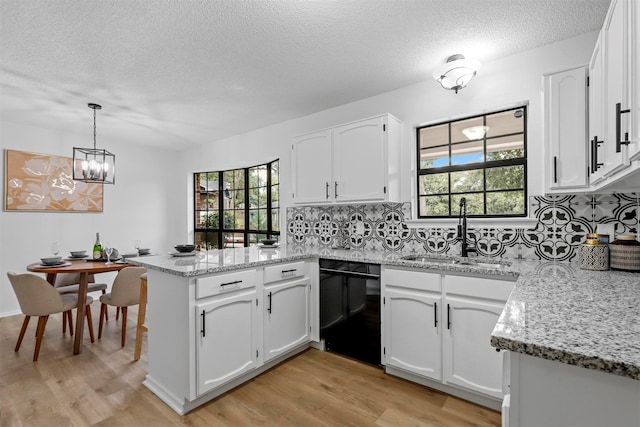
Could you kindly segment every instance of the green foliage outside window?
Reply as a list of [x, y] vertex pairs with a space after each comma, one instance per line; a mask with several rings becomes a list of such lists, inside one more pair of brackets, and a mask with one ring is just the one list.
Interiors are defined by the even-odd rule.
[[[467, 212], [469, 216], [526, 216], [526, 106], [496, 113], [427, 126], [417, 129], [417, 140], [419, 160], [419, 166], [417, 187], [419, 204], [418, 209], [419, 217], [457, 217], [459, 213], [459, 202], [462, 197], [467, 198]], [[486, 130], [484, 135], [470, 141], [463, 134], [467, 124], [486, 126]]]

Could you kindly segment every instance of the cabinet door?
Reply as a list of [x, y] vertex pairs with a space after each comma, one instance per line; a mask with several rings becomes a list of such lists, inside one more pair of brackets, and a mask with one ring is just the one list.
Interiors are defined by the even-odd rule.
[[631, 45], [627, 52], [630, 56], [630, 92], [631, 97], [630, 102], [630, 143], [628, 147], [628, 155], [630, 160], [636, 160], [640, 159], [640, 2], [636, 1], [631, 1], [629, 5], [630, 10], [629, 17], [630, 28], [629, 32], [631, 35], [629, 39]]
[[441, 298], [424, 292], [392, 288], [385, 288], [384, 313], [384, 332], [385, 364], [436, 380], [442, 380], [441, 361], [441, 345], [440, 322]]
[[503, 352], [498, 352], [490, 344], [491, 334], [504, 307], [504, 302], [491, 302], [484, 300], [451, 296], [447, 293], [445, 301], [447, 305], [443, 320], [447, 329], [444, 333], [444, 380], [448, 383], [453, 384], [499, 398], [503, 398], [502, 387], [502, 362]]
[[549, 155], [548, 163], [550, 173], [548, 177], [551, 189], [577, 188], [588, 186], [587, 168], [588, 164], [587, 137], [587, 95], [586, 68], [581, 67], [546, 76], [545, 94], [546, 102], [546, 123], [547, 143]]
[[295, 138], [293, 143], [292, 152], [294, 192], [293, 203], [324, 203], [333, 201], [333, 186], [331, 160], [331, 130], [324, 130]]
[[259, 326], [257, 308], [257, 290], [252, 290], [217, 296], [209, 302], [196, 305], [197, 345], [197, 393], [200, 395], [232, 380], [244, 373], [253, 369], [257, 366], [257, 333]]
[[333, 128], [333, 153], [334, 175], [333, 189], [335, 200], [340, 201], [373, 200], [384, 200], [386, 192], [387, 165], [386, 140], [385, 135], [386, 129], [384, 117], [378, 117]]
[[265, 309], [264, 316], [264, 360], [266, 361], [283, 354], [301, 344], [309, 342], [310, 338], [310, 279], [306, 278], [287, 282], [264, 288]]
[[603, 64], [602, 37], [602, 33], [599, 34], [589, 66], [589, 142], [590, 180], [591, 184], [595, 184], [602, 180], [604, 176], [605, 145], [604, 136], [604, 87]]
[[627, 92], [628, 88], [628, 56], [626, 52], [628, 45], [627, 32], [628, 20], [627, 8], [628, 2], [625, 0], [613, 0], [603, 26], [605, 99], [605, 146], [606, 154], [604, 168], [605, 175], [611, 175], [628, 166], [626, 157], [627, 153], [626, 146], [620, 146], [616, 143], [617, 135], [616, 128], [617, 120], [620, 120], [620, 138], [624, 140], [624, 133], [629, 131], [627, 126], [629, 114], [617, 114], [616, 104], [620, 103], [622, 111], [628, 108]]

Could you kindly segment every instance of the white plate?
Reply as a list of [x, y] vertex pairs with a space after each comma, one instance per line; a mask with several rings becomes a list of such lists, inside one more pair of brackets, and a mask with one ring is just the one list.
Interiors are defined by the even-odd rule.
[[39, 267], [49, 268], [50, 267], [60, 267], [67, 266], [71, 265], [71, 263], [62, 261], [64, 262], [62, 262], [54, 264], [40, 264]]
[[257, 243], [257, 246], [261, 248], [278, 248], [280, 245], [280, 243], [278, 242], [272, 245], [266, 245], [262, 243]]
[[182, 257], [195, 256], [197, 253], [197, 251], [194, 251], [190, 252], [186, 252], [188, 253], [182, 252], [172, 252], [168, 253], [172, 256], [177, 257]]

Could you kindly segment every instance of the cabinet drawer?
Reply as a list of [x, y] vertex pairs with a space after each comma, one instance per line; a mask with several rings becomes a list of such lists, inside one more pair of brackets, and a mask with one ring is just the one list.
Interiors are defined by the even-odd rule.
[[505, 301], [507, 300], [515, 284], [515, 281], [510, 281], [494, 279], [469, 277], [463, 276], [446, 275], [444, 278], [444, 286], [447, 294], [457, 294], [466, 296]]
[[282, 280], [304, 276], [306, 273], [306, 263], [302, 261], [298, 262], [272, 265], [264, 268], [264, 283], [266, 284]]
[[382, 272], [382, 282], [384, 286], [390, 286], [429, 291], [441, 293], [441, 275], [437, 273], [430, 273], [423, 270], [395, 269], [389, 269], [385, 268]]
[[225, 273], [207, 277], [196, 279], [196, 298], [203, 298], [235, 290], [255, 287], [257, 280], [257, 273], [255, 269], [245, 270], [229, 273]]

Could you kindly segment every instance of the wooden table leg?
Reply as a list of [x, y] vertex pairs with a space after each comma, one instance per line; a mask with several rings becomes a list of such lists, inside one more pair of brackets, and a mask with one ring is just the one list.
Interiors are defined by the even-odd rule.
[[83, 325], [85, 314], [86, 299], [88, 283], [88, 272], [80, 272], [80, 280], [78, 292], [77, 316], [76, 321], [76, 331], [74, 343], [74, 349], [73, 354], [78, 354], [82, 352], [82, 346], [83, 332], [84, 328]]
[[55, 281], [57, 274], [55, 273], [47, 273], [46, 280], [53, 286], [55, 286]]

